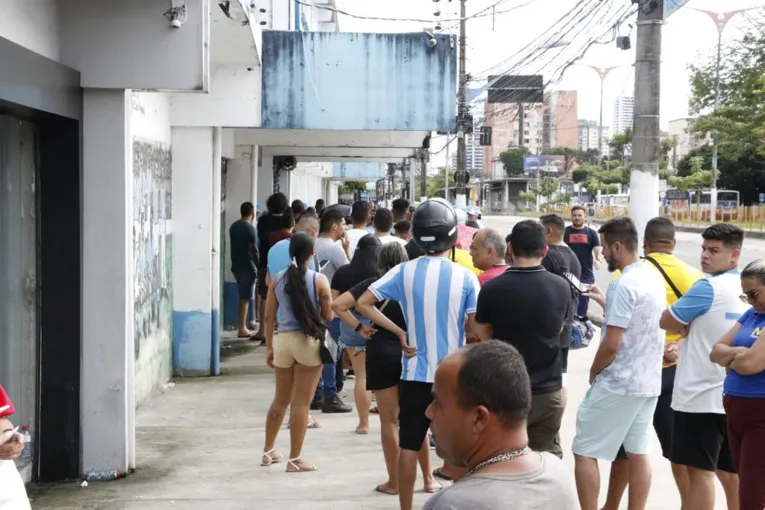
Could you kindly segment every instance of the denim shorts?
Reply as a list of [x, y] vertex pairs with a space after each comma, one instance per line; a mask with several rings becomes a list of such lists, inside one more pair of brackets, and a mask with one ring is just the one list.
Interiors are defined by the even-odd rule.
[[[367, 344], [367, 340], [359, 333], [355, 331], [348, 325], [344, 322], [341, 321], [340, 326], [340, 343], [343, 348], [354, 349], [362, 352], [366, 350]], [[355, 318], [365, 325], [365, 326], [369, 324], [369, 320], [353, 311], [351, 311]]]

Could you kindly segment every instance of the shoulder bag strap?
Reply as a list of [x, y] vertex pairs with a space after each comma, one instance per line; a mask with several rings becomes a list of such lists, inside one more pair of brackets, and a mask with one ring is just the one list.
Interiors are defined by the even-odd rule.
[[382, 313], [382, 312], [386, 307], [389, 303], [391, 301], [386, 299], [383, 303], [381, 307], [379, 309], [380, 312]]
[[679, 300], [683, 294], [682, 294], [659, 263], [652, 257], [647, 256], [643, 258], [648, 261], [654, 265], [659, 271], [662, 275], [665, 280], [669, 285]]

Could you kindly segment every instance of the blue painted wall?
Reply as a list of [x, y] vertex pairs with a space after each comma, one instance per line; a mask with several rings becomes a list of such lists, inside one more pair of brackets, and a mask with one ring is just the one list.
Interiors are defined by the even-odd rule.
[[414, 130], [451, 131], [455, 130], [457, 69], [457, 52], [453, 37], [438, 34], [436, 48], [428, 48], [429, 36], [423, 33], [389, 34], [275, 31], [264, 31], [262, 45], [262, 127], [273, 129], [382, 130]]
[[339, 180], [376, 180], [387, 176], [387, 164], [383, 163], [363, 162], [344, 162], [342, 163], [334, 163], [333, 174], [333, 178]]

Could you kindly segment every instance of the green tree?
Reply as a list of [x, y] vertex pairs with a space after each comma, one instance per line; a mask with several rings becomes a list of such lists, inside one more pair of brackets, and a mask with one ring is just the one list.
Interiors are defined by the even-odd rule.
[[718, 107], [714, 108], [716, 61], [715, 56], [710, 56], [707, 62], [699, 66], [690, 66], [692, 95], [690, 102], [690, 113], [699, 117], [691, 126], [691, 131], [702, 135], [710, 133], [714, 136], [721, 155], [733, 160], [750, 151], [759, 156], [765, 156], [765, 30], [760, 22], [760, 26], [751, 27], [740, 39], [728, 45], [721, 60], [719, 98]]
[[503, 164], [506, 176], [509, 177], [518, 177], [523, 175], [524, 171], [524, 157], [530, 154], [530, 151], [525, 147], [518, 148], [514, 148], [500, 153], [499, 158]]
[[710, 187], [712, 182], [712, 172], [709, 170], [704, 170], [703, 166], [705, 162], [703, 157], [699, 156], [694, 156], [689, 159], [690, 171], [688, 175], [684, 176], [672, 176], [669, 180], [670, 185], [682, 191], [698, 190], [697, 198], [700, 200], [702, 189]]
[[668, 168], [669, 161], [670, 155], [677, 145], [677, 139], [673, 136], [662, 141], [660, 146], [659, 163], [659, 168], [660, 172], [665, 171], [665, 175]]
[[553, 202], [552, 198], [560, 192], [560, 185], [557, 179], [550, 177], [546, 177], [540, 180], [539, 188], [536, 186], [536, 182], [530, 183], [529, 191], [519, 193], [519, 198], [524, 201], [531, 202], [535, 202], [537, 197], [538, 196], [542, 198], [542, 202], [552, 203]]
[[632, 143], [633, 134], [631, 128], [629, 128], [623, 133], [614, 135], [609, 142], [609, 146], [612, 150], [612, 154], [616, 160], [618, 160], [620, 165], [625, 158], [625, 149], [627, 145]]
[[436, 174], [428, 178], [427, 185], [427, 193], [429, 198], [444, 198], [444, 191], [445, 173], [448, 178], [448, 184], [450, 188], [455, 187], [454, 172], [450, 171], [446, 171], [442, 166]]
[[355, 194], [362, 191], [366, 190], [366, 182], [358, 181], [345, 181], [338, 189], [338, 194]]

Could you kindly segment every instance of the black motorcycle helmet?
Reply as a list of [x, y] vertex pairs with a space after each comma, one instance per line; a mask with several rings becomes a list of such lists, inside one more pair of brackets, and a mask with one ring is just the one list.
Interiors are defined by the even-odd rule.
[[445, 199], [436, 198], [427, 200], [418, 206], [414, 212], [411, 222], [412, 237], [417, 245], [428, 254], [442, 253], [451, 249], [456, 245], [458, 235], [457, 226], [458, 222], [457, 215], [453, 207]]

